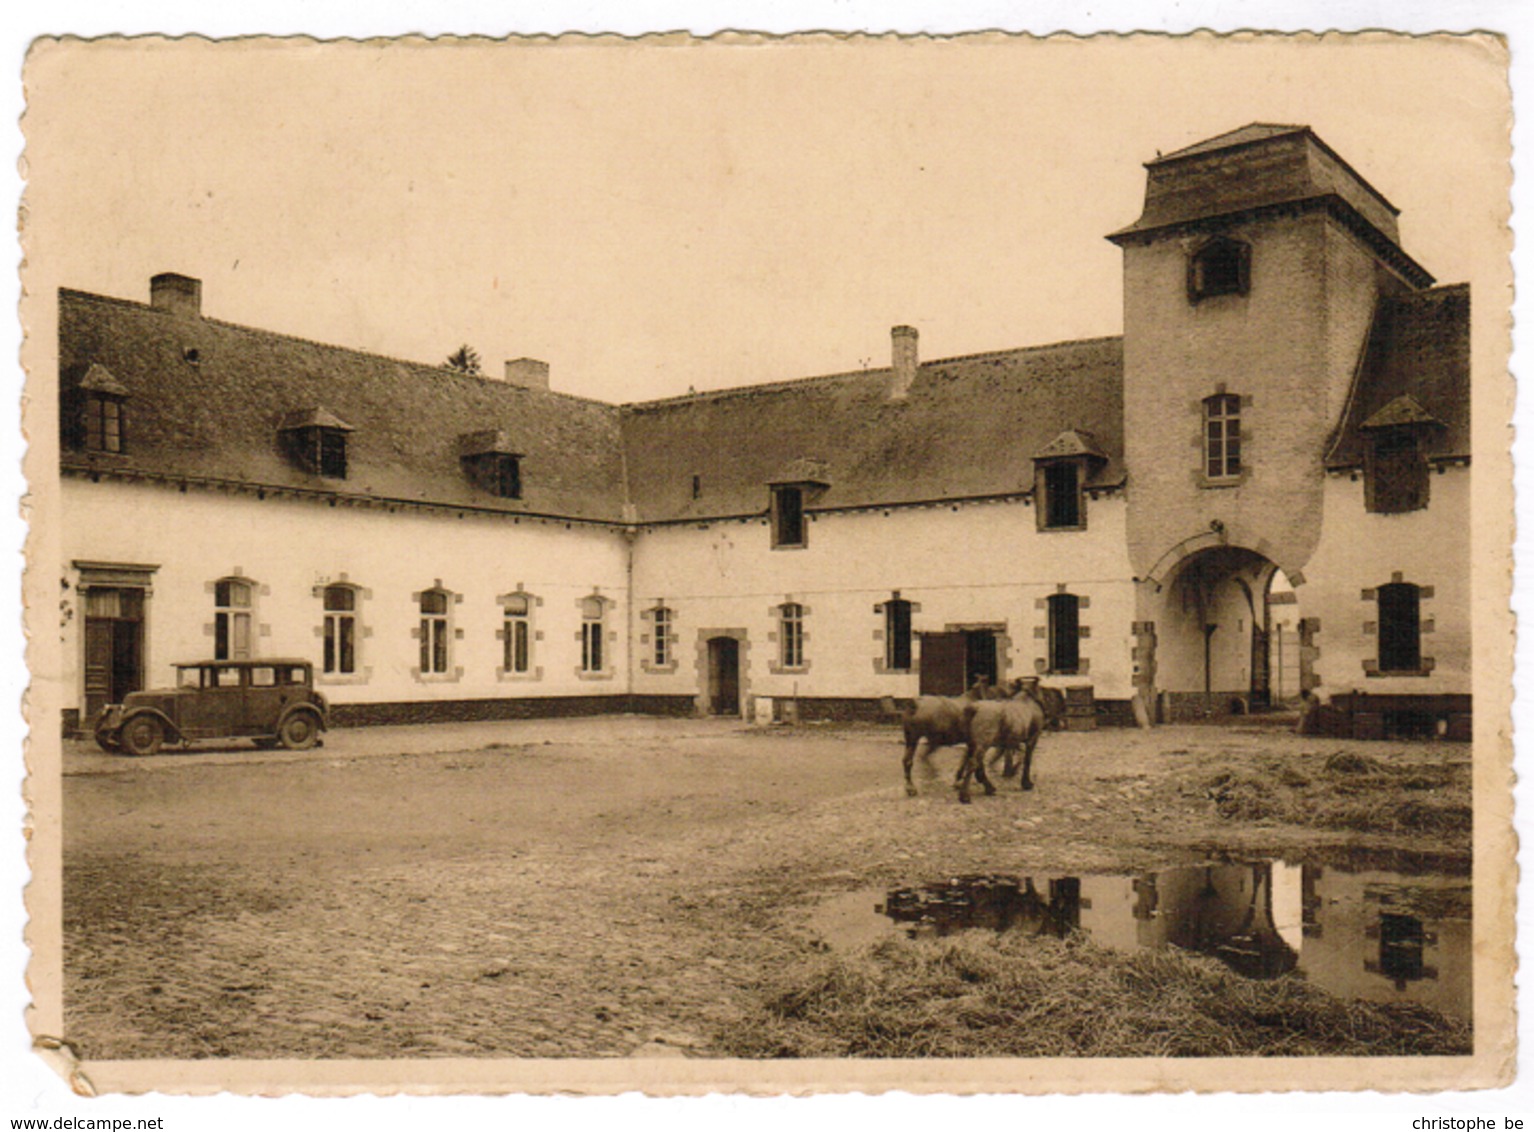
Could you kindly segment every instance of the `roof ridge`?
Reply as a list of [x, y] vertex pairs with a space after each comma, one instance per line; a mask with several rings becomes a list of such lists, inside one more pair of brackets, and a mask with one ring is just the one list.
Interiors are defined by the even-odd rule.
[[[618, 408], [637, 411], [662, 406], [793, 388], [802, 388], [814, 384], [889, 373], [891, 366], [872, 368], [737, 386], [730, 386], [644, 401], [622, 403]], [[1057, 341], [1033, 346], [1015, 347], [938, 358], [920, 362], [917, 370], [992, 357], [1014, 356], [1122, 340], [1123, 334]]]
[[[1150, 164], [1174, 160], [1187, 156], [1200, 156], [1228, 147], [1269, 140], [1292, 133], [1306, 131], [1313, 132], [1308, 124], [1295, 124], [1256, 122], [1250, 122], [1189, 144], [1164, 155], [1158, 155]], [[1247, 132], [1260, 130], [1273, 132], [1261, 135], [1254, 134], [1236, 141], [1229, 141]]]
[[[532, 392], [612, 409], [617, 408], [617, 404], [597, 398], [556, 390], [523, 386], [483, 374], [469, 374], [447, 367], [401, 358], [396, 356], [306, 337], [277, 330], [269, 330], [208, 316], [199, 316], [200, 321], [244, 333], [280, 339], [392, 363], [435, 374], [476, 381], [500, 387], [524, 389]], [[60, 286], [59, 293], [97, 302], [159, 314], [150, 303]]]

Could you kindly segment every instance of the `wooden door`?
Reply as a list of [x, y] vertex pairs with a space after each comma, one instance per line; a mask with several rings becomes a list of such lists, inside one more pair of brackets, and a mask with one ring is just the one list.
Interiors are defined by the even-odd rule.
[[966, 661], [967, 649], [966, 634], [961, 632], [941, 633], [921, 633], [921, 646], [919, 690], [922, 695], [961, 695], [966, 687]]
[[709, 685], [708, 696], [711, 714], [735, 716], [740, 715], [739, 642], [731, 637], [715, 637], [708, 641], [708, 663]]
[[88, 724], [108, 704], [121, 703], [126, 694], [143, 688], [143, 590], [127, 588], [92, 588], [85, 595], [84, 648], [84, 694], [83, 721]]

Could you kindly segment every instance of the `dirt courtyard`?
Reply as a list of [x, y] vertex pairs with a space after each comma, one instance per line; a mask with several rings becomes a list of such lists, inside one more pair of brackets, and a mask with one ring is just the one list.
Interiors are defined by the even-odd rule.
[[132, 761], [69, 742], [64, 756], [66, 1034], [85, 1058], [532, 1056], [708, 1056], [754, 1004], [761, 975], [824, 947], [811, 924], [815, 910], [842, 893], [969, 872], [1145, 870], [1233, 855], [1440, 853], [1468, 861], [1468, 830], [1322, 829], [1240, 809], [1239, 773], [1280, 757], [1295, 784], [1341, 753], [1468, 777], [1469, 746], [1437, 743], [1371, 744], [1299, 737], [1270, 729], [1175, 727], [1045, 735], [1035, 763], [1038, 789], [1025, 795], [1013, 780], [961, 807], [948, 784], [958, 752], [939, 752], [917, 798], [905, 796], [896, 727], [748, 727], [736, 721], [611, 718], [333, 731], [318, 751], [197, 750]]

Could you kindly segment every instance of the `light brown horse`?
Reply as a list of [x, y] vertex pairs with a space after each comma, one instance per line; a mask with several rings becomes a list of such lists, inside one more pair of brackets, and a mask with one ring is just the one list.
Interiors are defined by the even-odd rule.
[[1047, 722], [1045, 710], [1035, 693], [1019, 681], [1010, 699], [971, 702], [964, 709], [965, 724], [968, 734], [965, 757], [960, 769], [958, 786], [960, 803], [969, 803], [968, 783], [971, 776], [981, 783], [988, 795], [995, 792], [985, 771], [987, 757], [993, 752], [1004, 754], [1010, 759], [1019, 749], [1023, 751], [1021, 785], [1023, 791], [1032, 790], [1031, 766], [1034, 749]]
[[[988, 700], [999, 693], [982, 679], [977, 681], [960, 697], [921, 696], [901, 718], [905, 746], [903, 764], [907, 795], [913, 797], [919, 793], [912, 779], [912, 768], [917, 748], [925, 741], [923, 758], [927, 760], [936, 749], [947, 746], [969, 746], [969, 730], [965, 713], [970, 706]], [[990, 792], [994, 792], [982, 769], [978, 777]], [[962, 762], [954, 783], [957, 789], [964, 770]], [[961, 789], [961, 802], [967, 800]]]

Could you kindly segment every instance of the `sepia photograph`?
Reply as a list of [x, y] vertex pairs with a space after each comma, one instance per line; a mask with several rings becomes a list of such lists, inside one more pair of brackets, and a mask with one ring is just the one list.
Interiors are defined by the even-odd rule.
[[23, 345], [27, 398], [31, 1031], [80, 1091], [967, 1092], [1489, 1088], [1514, 1073], [1512, 764], [1511, 121], [1508, 44], [1493, 33], [1419, 36], [1356, 35], [605, 37], [369, 41], [40, 38], [26, 56]]

